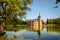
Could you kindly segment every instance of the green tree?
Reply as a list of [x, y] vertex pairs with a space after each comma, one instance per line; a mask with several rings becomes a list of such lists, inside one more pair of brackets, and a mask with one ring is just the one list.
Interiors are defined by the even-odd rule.
[[60, 0], [56, 0], [56, 4], [60, 3]]
[[56, 18], [54, 19], [48, 19], [48, 24], [60, 24], [60, 18]]
[[27, 10], [31, 9], [27, 6], [32, 3], [32, 0], [0, 0], [0, 15], [1, 15], [3, 20], [2, 21], [1, 25], [4, 25], [0, 27], [5, 27], [6, 21], [9, 17], [10, 17], [15, 20], [16, 17], [19, 16], [20, 16], [20, 17], [25, 15], [26, 13], [25, 9], [26, 10]]
[[[55, 4], [56, 4], [60, 3], [60, 0], [56, 0]], [[54, 8], [58, 8], [58, 6], [54, 6], [56, 7], [52, 7]]]
[[46, 24], [48, 24], [48, 18], [46, 21]]

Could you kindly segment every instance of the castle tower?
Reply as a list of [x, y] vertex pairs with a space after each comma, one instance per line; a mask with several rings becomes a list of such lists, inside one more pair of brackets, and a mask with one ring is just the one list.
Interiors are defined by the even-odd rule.
[[42, 17], [41, 17], [39, 12], [38, 21], [38, 30], [41, 30], [42, 28]]

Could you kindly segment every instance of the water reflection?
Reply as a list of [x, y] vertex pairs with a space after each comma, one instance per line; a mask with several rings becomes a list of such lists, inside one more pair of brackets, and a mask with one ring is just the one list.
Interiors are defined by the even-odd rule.
[[60, 27], [46, 27], [48, 33], [49, 32], [56, 32], [60, 33]]
[[[56, 27], [43, 27], [45, 28], [40, 28], [40, 30], [28, 29], [24, 29], [17, 31], [4, 31], [6, 32], [5, 36], [2, 36], [1, 35], [0, 40], [60, 40], [60, 28]], [[35, 29], [36, 29], [36, 28], [35, 27]]]
[[0, 40], [5, 40], [7, 39], [3, 36], [0, 36]]

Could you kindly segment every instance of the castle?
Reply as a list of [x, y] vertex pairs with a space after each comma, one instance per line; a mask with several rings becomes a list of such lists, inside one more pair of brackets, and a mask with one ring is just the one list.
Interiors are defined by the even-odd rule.
[[42, 29], [42, 17], [40, 15], [40, 13], [37, 19], [31, 19], [33, 20], [29, 19], [31, 20], [27, 20], [27, 24], [35, 29], [35, 30]]

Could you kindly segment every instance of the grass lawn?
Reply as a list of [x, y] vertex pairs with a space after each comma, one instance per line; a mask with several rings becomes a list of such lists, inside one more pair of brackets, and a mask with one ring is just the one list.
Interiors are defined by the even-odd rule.
[[11, 31], [15, 31], [24, 29], [31, 28], [29, 26], [25, 25], [16, 25], [16, 27], [15, 27], [12, 25], [6, 25], [5, 31], [6, 30]]

